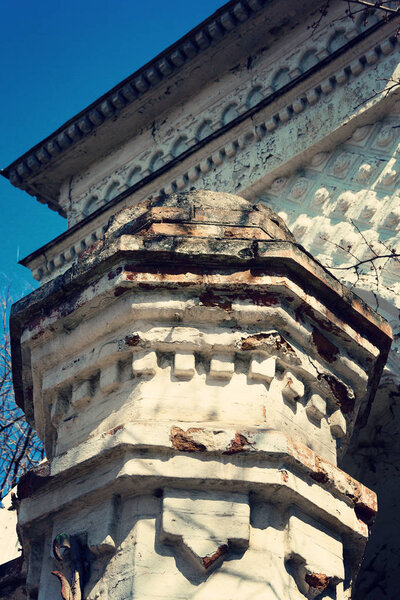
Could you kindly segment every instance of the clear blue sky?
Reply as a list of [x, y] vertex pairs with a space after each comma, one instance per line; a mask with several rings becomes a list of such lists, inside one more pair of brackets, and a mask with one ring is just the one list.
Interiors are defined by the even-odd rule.
[[[3, 168], [113, 86], [133, 72], [224, 4], [222, 0], [177, 0], [144, 2], [136, 0], [0, 0], [1, 19], [0, 32], [1, 78], [0, 113], [0, 167]], [[28, 269], [17, 265], [17, 261], [58, 235], [66, 229], [66, 221], [25, 193], [15, 188], [0, 176], [0, 237], [1, 241], [0, 290], [6, 280], [11, 280], [14, 297], [26, 293], [28, 285], [35, 285]]]

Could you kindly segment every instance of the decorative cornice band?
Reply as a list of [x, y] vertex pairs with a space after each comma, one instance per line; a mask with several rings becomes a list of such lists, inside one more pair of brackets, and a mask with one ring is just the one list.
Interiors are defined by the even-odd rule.
[[114, 117], [116, 113], [141, 97], [210, 46], [217, 43], [261, 9], [269, 0], [231, 0], [207, 19], [149, 62], [98, 99], [63, 125], [48, 137], [1, 171], [2, 175], [9, 179], [12, 184], [34, 194], [35, 192], [24, 185], [24, 180], [37, 171], [105, 122]]
[[[63, 209], [51, 198], [45, 198], [26, 182], [29, 177], [67, 150], [123, 109], [157, 85], [210, 46], [217, 43], [270, 2], [267, 0], [243, 0], [239, 2], [232, 0], [214, 14], [167, 49], [70, 120], [48, 137], [0, 172], [5, 177], [14, 185], [37, 197], [41, 201], [64, 216]], [[282, 95], [353, 47], [387, 23], [393, 16], [379, 21], [282, 87], [197, 144], [196, 149], [206, 144], [256, 113]], [[188, 150], [139, 182], [143, 186], [191, 154], [195, 149], [189, 148]], [[114, 199], [119, 200], [126, 196], [125, 192]], [[138, 188], [137, 184], [129, 189], [130, 193]], [[100, 214], [101, 209], [90, 216]]]
[[[260, 140], [299, 113], [318, 102], [320, 98], [332, 92], [335, 86], [340, 86], [346, 83], [350, 77], [358, 77], [364, 70], [375, 66], [378, 61], [394, 50], [398, 38], [392, 37], [375, 46], [373, 59], [364, 55], [356, 59], [352, 58], [348, 66], [342, 66], [337, 72], [326, 78], [296, 99], [291, 101], [275, 115], [253, 127], [254, 131], [246, 134], [233, 137], [219, 152], [212, 152], [210, 156], [191, 168], [190, 178], [183, 173], [179, 178], [181, 182], [172, 181], [168, 186], [158, 190], [158, 194], [169, 193], [183, 190], [203, 174], [211, 170], [213, 164], [218, 167], [226, 158], [232, 158], [249, 144]], [[257, 114], [323, 68], [351, 47], [360, 38], [354, 38], [347, 44], [263, 99], [253, 107], [247, 110], [231, 121], [195, 144], [176, 157], [172, 158], [165, 164], [126, 189], [92, 213], [71, 227], [52, 241], [32, 253], [20, 261], [22, 265], [27, 266], [38, 257], [74, 234], [96, 219], [111, 208], [157, 179], [213, 141], [219, 138]], [[96, 239], [100, 239], [102, 235], [102, 227], [99, 234]], [[34, 275], [36, 279], [41, 280], [41, 276]]]

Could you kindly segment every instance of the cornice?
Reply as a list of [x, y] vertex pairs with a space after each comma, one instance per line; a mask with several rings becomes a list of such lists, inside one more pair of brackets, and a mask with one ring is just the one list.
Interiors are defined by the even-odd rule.
[[[30, 180], [79, 143], [134, 102], [140, 100], [154, 88], [183, 68], [196, 57], [232, 34], [240, 26], [269, 4], [271, 0], [243, 0], [239, 2], [231, 0], [198, 26], [141, 68], [75, 116], [53, 133], [0, 172], [5, 177], [15, 186], [23, 189], [60, 214], [66, 217], [64, 210], [54, 198], [44, 196]], [[384, 18], [352, 39], [346, 44], [291, 81], [286, 85], [267, 97], [232, 121], [201, 141], [195, 148], [191, 148], [152, 173], [139, 182], [142, 187], [184, 159], [190, 154], [217, 137], [221, 136], [241, 122], [252, 116], [305, 79], [359, 43], [378, 29], [387, 24], [390, 19]], [[114, 200], [121, 200], [121, 195]]]
[[[292, 119], [297, 114], [305, 111], [322, 97], [330, 94], [336, 86], [341, 86], [349, 83], [367, 68], [376, 65], [382, 58], [393, 51], [396, 45], [395, 35], [377, 43], [366, 53], [362, 48], [357, 58], [354, 54], [346, 60], [341, 50], [330, 55], [325, 47], [321, 54], [325, 53], [325, 57], [319, 59], [318, 63], [304, 72], [301, 68], [301, 59], [292, 69], [293, 75], [288, 83], [277, 89], [267, 85], [268, 94], [255, 104], [250, 107], [242, 102], [236, 102], [239, 115], [224, 125], [217, 126], [218, 117], [209, 115], [210, 107], [197, 116], [197, 128], [200, 122], [211, 124], [212, 133], [199, 139], [194, 131], [189, 128], [185, 130], [186, 140], [186, 148], [177, 155], [172, 151], [182, 138], [181, 132], [177, 130], [175, 140], [169, 142], [170, 149], [157, 150], [149, 157], [148, 149], [136, 156], [130, 155], [129, 161], [116, 171], [114, 166], [112, 172], [106, 170], [103, 179], [86, 189], [86, 201], [92, 197], [104, 198], [111, 181], [121, 191], [110, 200], [104, 200], [100, 210], [92, 213], [97, 215], [137, 190], [170, 171], [207, 146], [215, 146], [215, 142], [223, 139], [223, 145], [218, 153], [211, 152], [207, 158], [210, 165], [214, 163], [216, 168], [227, 158], [231, 158], [252, 141], [261, 139]], [[198, 164], [185, 175], [170, 183], [165, 190], [159, 189], [158, 194], [180, 191], [199, 178], [199, 174], [208, 172], [204, 159], [202, 164]], [[221, 116], [232, 104], [232, 98], [224, 97], [213, 108], [218, 110]], [[271, 106], [281, 105], [271, 117], [263, 120], [263, 112]], [[253, 125], [245, 134], [243, 139], [237, 136], [237, 126], [246, 127], [249, 123]], [[327, 68], [335, 58], [341, 58], [340, 65], [333, 71], [328, 72]], [[151, 165], [157, 155], [161, 155], [162, 165], [154, 170]], [[257, 83], [247, 90], [247, 97], [262, 87]], [[140, 174], [134, 183], [129, 183], [129, 174], [136, 171]], [[299, 96], [295, 99], [282, 98], [292, 92]], [[354, 45], [353, 41], [345, 46], [345, 50], [350, 50]], [[275, 71], [276, 76], [282, 69], [279, 63]], [[79, 193], [75, 192], [74, 203], [78, 200]], [[72, 219], [72, 226], [76, 224]], [[274, 80], [274, 75], [269, 78]]]
[[[298, 244], [286, 241], [224, 238], [195, 238], [185, 235], [160, 236], [156, 233], [148, 238], [126, 234], [120, 235], [119, 229], [110, 236], [109, 242], [94, 247], [67, 271], [47, 283], [13, 305], [10, 318], [12, 345], [14, 385], [17, 405], [24, 406], [29, 420], [31, 416], [29, 401], [25, 401], [21, 376], [22, 355], [20, 341], [22, 333], [22, 325], [26, 322], [24, 340], [37, 340], [48, 330], [53, 332], [56, 324], [79, 310], [86, 315], [94, 307], [110, 302], [133, 289], [141, 289], [144, 284], [149, 289], [186, 288], [190, 285], [222, 290], [233, 286], [240, 295], [240, 287], [264, 290], [266, 285], [270, 291], [274, 275], [279, 288], [288, 287], [291, 296], [314, 298], [316, 303], [312, 310], [316, 317], [332, 324], [340, 322], [335, 333], [348, 340], [355, 339], [354, 326], [357, 325], [357, 343], [368, 358], [377, 357], [373, 347], [379, 348], [379, 358], [375, 368], [380, 371], [386, 360], [392, 338], [390, 326], [375, 312], [362, 302]], [[221, 265], [229, 264], [229, 273], [223, 275]], [[170, 264], [174, 264], [173, 273], [166, 278]], [[81, 285], [83, 281], [92, 282], [88, 289]], [[156, 274], [148, 272], [156, 263]], [[199, 264], [204, 271], [204, 275], [198, 275]], [[131, 265], [135, 265], [135, 275], [132, 277]], [[335, 327], [329, 327], [333, 334]]]
[[[347, 62], [342, 60], [339, 68], [327, 76], [325, 68], [361, 40], [355, 37], [347, 44], [263, 99], [253, 107], [242, 113], [235, 119], [203, 139], [123, 191], [91, 214], [74, 225], [55, 239], [22, 260], [21, 264], [35, 270], [34, 277], [41, 281], [43, 275], [39, 275], [32, 263], [49, 251], [52, 257], [57, 247], [81, 232], [80, 239], [87, 237], [89, 231], [92, 236], [97, 235], [96, 239], [101, 239], [103, 232], [101, 228], [91, 225], [112, 208], [153, 183], [154, 190], [150, 190], [155, 196], [186, 189], [214, 167], [218, 168], [224, 160], [229, 160], [238, 155], [250, 145], [258, 142], [284, 125], [298, 114], [307, 110], [332, 93], [336, 87], [341, 87], [370, 69], [374, 69], [378, 62], [396, 49], [397, 41], [395, 36], [390, 36], [367, 53], [363, 52], [356, 58], [353, 53]], [[308, 79], [312, 79], [312, 85], [298, 96], [288, 97], [276, 114], [265, 120], [264, 111], [277, 100], [306, 83]], [[179, 177], [171, 178], [167, 186], [157, 185], [158, 179], [172, 171], [179, 165], [183, 165], [183, 173]], [[223, 138], [224, 142], [218, 153], [212, 148], [208, 156], [206, 147]], [[196, 154], [204, 147], [207, 158], [196, 159]], [[189, 170], [185, 164], [190, 157], [192, 164]], [[69, 262], [73, 257], [63, 257], [62, 263]], [[247, 130], [246, 123], [251, 123], [251, 129]], [[47, 270], [42, 263], [39, 269]]]
[[[219, 43], [222, 39], [231, 34], [242, 24], [268, 4], [270, 0], [232, 0], [219, 9], [215, 13], [127, 78], [113, 88], [64, 124], [52, 134], [36, 145], [0, 172], [5, 177], [15, 186], [25, 190], [33, 196], [38, 193], [29, 183], [29, 177], [35, 174], [86, 137], [90, 135], [107, 121], [113, 119], [117, 113], [142, 97], [164, 80], [170, 77], [211, 46]], [[63, 215], [63, 210], [51, 198], [42, 200]]]

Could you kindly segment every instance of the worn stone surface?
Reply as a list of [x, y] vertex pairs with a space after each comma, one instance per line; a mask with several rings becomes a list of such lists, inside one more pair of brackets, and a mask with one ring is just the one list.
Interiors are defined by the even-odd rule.
[[[60, 584], [50, 571], [74, 567], [67, 557], [61, 567], [48, 553], [55, 535], [68, 530], [73, 545], [90, 548], [91, 572], [85, 588], [86, 598], [280, 598], [346, 598], [378, 506], [374, 494], [335, 465], [379, 491], [381, 511], [353, 597], [371, 600], [397, 597], [396, 579], [398, 535], [391, 515], [395, 505], [397, 419], [398, 373], [398, 275], [395, 260], [375, 260], [355, 272], [350, 265], [397, 246], [399, 225], [397, 188], [399, 107], [394, 93], [375, 95], [376, 82], [398, 77], [398, 40], [393, 23], [377, 13], [366, 22], [341, 18], [343, 2], [330, 2], [331, 19], [310, 38], [308, 25], [315, 21], [315, 2], [290, 2], [283, 16], [280, 2], [233, 2], [157, 62], [60, 133], [6, 170], [10, 180], [68, 216], [68, 232], [24, 261], [43, 287], [18, 305], [11, 318], [16, 398], [45, 441], [50, 477], [34, 475], [20, 486], [20, 513], [29, 563], [28, 586], [34, 598], [57, 597]], [[179, 508], [180, 532], [162, 533], [163, 489], [188, 497], [245, 494], [250, 506], [248, 548], [237, 546], [229, 536], [206, 531], [202, 510]], [[306, 253], [311, 252], [390, 322], [396, 335], [376, 402], [372, 402], [390, 343], [389, 325]], [[181, 539], [192, 528], [200, 542], [213, 541], [203, 564]], [[314, 555], [306, 540], [321, 549]], [[220, 190], [218, 194], [200, 192], [204, 188]]]
[[[292, 600], [323, 596], [345, 600], [362, 556], [369, 529], [377, 511], [376, 495], [335, 466], [369, 407], [389, 349], [391, 335], [387, 323], [354, 296], [297, 245], [282, 221], [269, 211], [233, 195], [198, 191], [149, 201], [122, 210], [111, 220], [102, 240], [85, 253], [76, 267], [41, 287], [12, 308], [14, 370], [21, 370], [18, 397], [45, 443], [49, 466], [18, 489], [19, 522], [29, 567], [27, 586], [41, 600], [55, 596], [61, 581], [66, 590], [79, 578], [85, 598], [210, 598], [227, 590], [227, 595]], [[213, 209], [212, 228], [198, 232], [198, 215]], [[152, 226], [158, 223], [170, 225], [162, 234]], [[222, 236], [228, 223], [238, 235]], [[229, 209], [229, 214], [215, 210], [222, 201]], [[168, 574], [160, 589], [160, 576]]]
[[15, 504], [16, 487], [2, 499], [2, 506], [0, 509], [0, 596], [1, 600], [24, 600], [26, 596], [24, 585], [26, 578], [26, 564], [23, 559], [21, 545], [16, 532], [17, 522], [17, 514]]
[[[12, 505], [11, 492], [2, 499], [2, 508], [0, 508], [0, 551], [1, 563], [10, 561], [21, 556], [21, 549], [20, 544], [15, 534], [17, 522], [17, 515], [15, 510], [12, 510]], [[15, 493], [16, 489], [12, 491]]]

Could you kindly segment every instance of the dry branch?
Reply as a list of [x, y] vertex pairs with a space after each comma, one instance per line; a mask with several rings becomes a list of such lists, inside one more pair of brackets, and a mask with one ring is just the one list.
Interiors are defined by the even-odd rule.
[[11, 361], [10, 340], [7, 323], [11, 301], [9, 291], [5, 290], [0, 297], [0, 498], [4, 497], [11, 488], [15, 486], [21, 475], [28, 470], [35, 467], [43, 457], [43, 451], [42, 444], [26, 421], [24, 414], [15, 403], [12, 382]]

